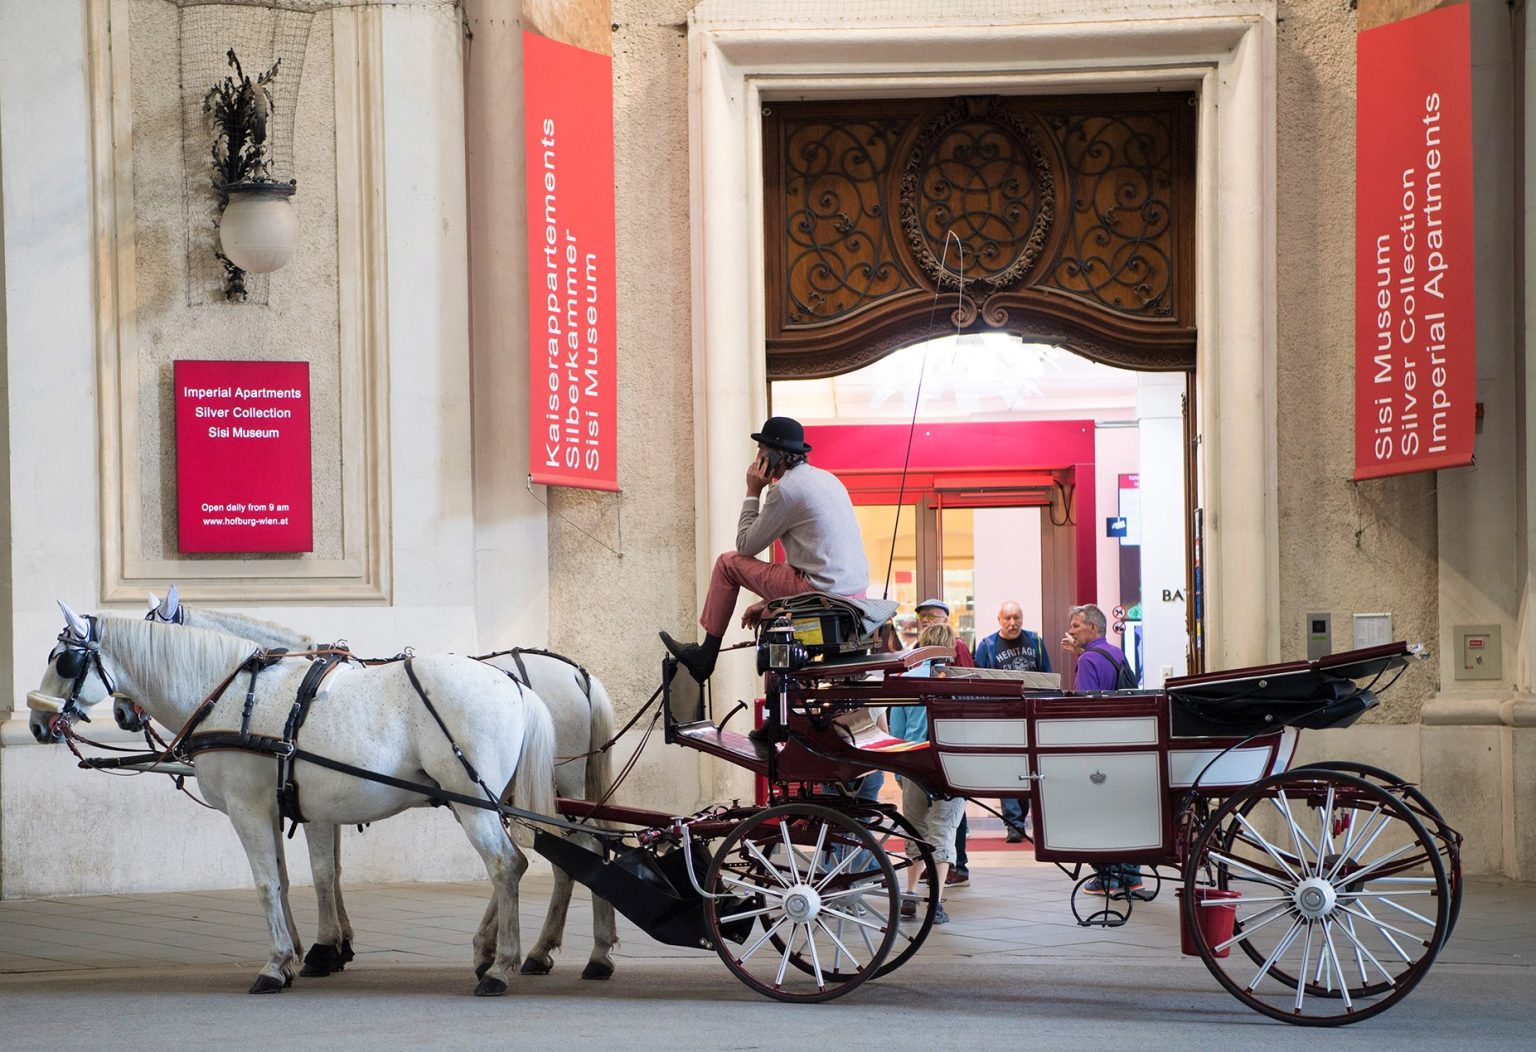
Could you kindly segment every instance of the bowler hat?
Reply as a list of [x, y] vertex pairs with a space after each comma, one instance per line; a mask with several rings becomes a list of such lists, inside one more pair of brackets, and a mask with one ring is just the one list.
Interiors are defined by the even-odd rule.
[[760, 432], [754, 433], [750, 436], [753, 440], [770, 447], [797, 454], [809, 453], [812, 447], [804, 441], [804, 431], [800, 422], [788, 417], [775, 416], [767, 419]]

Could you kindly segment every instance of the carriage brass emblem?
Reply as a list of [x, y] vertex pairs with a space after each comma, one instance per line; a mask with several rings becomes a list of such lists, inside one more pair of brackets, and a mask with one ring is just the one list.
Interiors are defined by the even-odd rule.
[[1096, 785], [1102, 784], [1106, 781], [1107, 776], [1104, 772], [1096, 770], [1089, 776], [1092, 783]]

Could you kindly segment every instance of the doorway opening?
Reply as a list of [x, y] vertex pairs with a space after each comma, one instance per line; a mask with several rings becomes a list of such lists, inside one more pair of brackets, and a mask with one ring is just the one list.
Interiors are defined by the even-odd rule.
[[1071, 687], [1072, 669], [1059, 647], [1072, 606], [1093, 602], [1105, 613], [1110, 641], [1122, 646], [1145, 688], [1190, 670], [1188, 620], [1198, 601], [1187, 586], [1193, 543], [1187, 495], [1186, 411], [1190, 374], [1139, 372], [1099, 364], [1058, 347], [993, 332], [942, 337], [909, 345], [859, 369], [821, 379], [774, 380], [769, 386], [772, 410], [804, 422], [816, 464], [842, 478], [858, 511], [871, 570], [870, 592], [899, 602], [898, 624], [908, 641], [916, 636], [915, 604], [934, 597], [947, 602], [956, 631], [972, 646], [994, 631], [1003, 602], [1019, 603], [1026, 628], [1040, 634], [1065, 687]]

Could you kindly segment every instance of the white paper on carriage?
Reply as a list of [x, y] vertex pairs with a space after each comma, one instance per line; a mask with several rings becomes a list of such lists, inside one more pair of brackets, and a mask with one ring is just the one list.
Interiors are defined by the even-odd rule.
[[959, 667], [951, 665], [946, 668], [945, 677], [951, 679], [972, 679], [1007, 680], [1021, 682], [1026, 689], [1060, 690], [1060, 675], [1056, 673], [971, 667]]

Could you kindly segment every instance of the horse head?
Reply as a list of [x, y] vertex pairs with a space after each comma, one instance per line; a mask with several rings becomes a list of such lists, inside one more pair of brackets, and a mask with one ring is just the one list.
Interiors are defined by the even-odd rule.
[[42, 744], [63, 741], [67, 726], [78, 720], [90, 722], [84, 711], [109, 698], [115, 690], [113, 677], [103, 663], [100, 645], [100, 623], [97, 617], [78, 615], [60, 601], [59, 606], [65, 617], [65, 625], [48, 657], [48, 666], [38, 689], [28, 693], [29, 725], [35, 739]]

